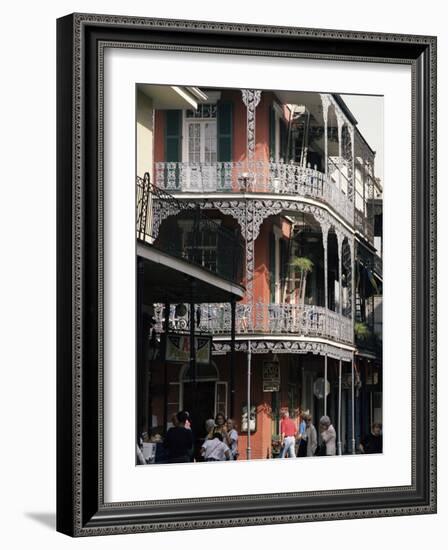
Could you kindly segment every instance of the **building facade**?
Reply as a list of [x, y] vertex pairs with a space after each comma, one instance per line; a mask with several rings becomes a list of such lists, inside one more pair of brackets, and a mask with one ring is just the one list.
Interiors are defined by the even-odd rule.
[[[138, 170], [146, 172], [156, 189], [169, 193], [177, 202], [168, 207], [157, 200], [151, 202], [150, 217], [152, 241], [170, 243], [184, 258], [230, 279], [236, 277], [235, 255], [229, 254], [217, 227], [243, 240], [241, 281], [245, 296], [239, 301], [196, 303], [190, 308], [174, 303], [146, 303], [152, 315], [152, 331], [162, 339], [167, 326], [171, 332], [194, 331], [212, 337], [212, 360], [205, 364], [165, 362], [162, 353], [152, 361], [151, 417], [146, 429], [163, 434], [173, 413], [184, 408], [190, 412], [199, 438], [205, 421], [220, 412], [234, 419], [240, 434], [239, 449], [241, 458], [269, 458], [277, 455], [280, 413], [287, 409], [293, 418], [309, 411], [316, 426], [321, 415], [329, 415], [337, 433], [339, 454], [355, 452], [360, 438], [374, 421], [382, 421], [381, 295], [382, 291], [382, 187], [374, 172], [374, 153], [357, 128], [357, 122], [339, 95], [281, 91], [196, 89], [197, 106], [151, 108], [151, 139], [139, 145]], [[145, 111], [149, 96], [142, 91], [138, 111]], [[213, 226], [200, 219], [199, 213], [206, 213]]]

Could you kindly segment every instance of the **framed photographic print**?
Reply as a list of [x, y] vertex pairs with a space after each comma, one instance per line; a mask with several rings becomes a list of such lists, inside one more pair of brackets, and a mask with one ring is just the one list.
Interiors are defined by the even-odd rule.
[[[79, 14], [58, 19], [58, 531], [77, 536], [432, 513], [436, 512], [436, 170], [436, 39], [431, 37]], [[226, 484], [208, 483], [225, 475]]]

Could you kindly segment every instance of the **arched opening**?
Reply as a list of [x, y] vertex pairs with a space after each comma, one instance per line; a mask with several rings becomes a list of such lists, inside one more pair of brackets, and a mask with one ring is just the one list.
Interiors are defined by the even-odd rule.
[[347, 238], [344, 238], [342, 245], [342, 314], [347, 317], [350, 318], [352, 314], [352, 277], [351, 252], [350, 245]]
[[191, 365], [185, 365], [181, 370], [179, 374], [180, 394], [180, 405], [182, 409], [189, 412], [195, 437], [199, 439], [205, 437], [205, 421], [216, 416], [218, 412], [222, 412], [226, 418], [228, 413], [227, 398], [227, 381], [220, 381], [220, 375], [218, 367], [213, 360], [207, 365], [196, 365], [196, 369]]
[[[269, 297], [266, 301], [274, 304], [313, 305], [323, 306], [325, 302], [324, 291], [324, 253], [321, 226], [312, 214], [287, 211], [277, 216], [273, 216], [264, 221], [260, 233], [262, 237], [255, 254], [257, 275], [259, 279], [266, 277], [269, 284]], [[267, 237], [269, 241], [269, 254], [262, 254]]]
[[225, 278], [240, 283], [243, 273], [243, 256], [244, 250], [240, 227], [236, 220], [230, 216], [226, 216], [217, 210], [198, 208], [185, 208], [175, 216], [170, 216], [161, 223], [157, 238], [154, 243], [155, 246], [202, 267]]
[[350, 200], [353, 200], [353, 162], [352, 139], [350, 131], [348, 126], [345, 123], [342, 128], [341, 139], [342, 150], [341, 179], [341, 190], [348, 196]]
[[334, 311], [338, 311], [339, 305], [339, 287], [340, 283], [338, 249], [338, 240], [333, 228], [331, 228], [328, 234], [327, 249], [328, 272], [327, 273], [328, 277], [327, 281], [328, 297], [328, 308]]
[[340, 159], [339, 146], [339, 141], [338, 122], [334, 105], [330, 104], [327, 117], [327, 151], [328, 173], [329, 176], [335, 185], [339, 185], [338, 176], [338, 172]]

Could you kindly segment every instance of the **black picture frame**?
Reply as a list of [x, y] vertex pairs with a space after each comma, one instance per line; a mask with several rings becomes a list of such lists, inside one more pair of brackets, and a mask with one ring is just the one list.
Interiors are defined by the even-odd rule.
[[[175, 20], [87, 14], [72, 14], [57, 20], [57, 291], [58, 295], [57, 316], [57, 530], [70, 536], [84, 536], [180, 529], [188, 529], [432, 513], [436, 513], [436, 42], [436, 37]], [[101, 57], [106, 43], [131, 48], [145, 43], [180, 50], [242, 53], [251, 55], [292, 56], [353, 61], [409, 64], [412, 69], [412, 295], [412, 400], [413, 404], [412, 481], [411, 486], [299, 493], [251, 495], [167, 501], [105, 503], [102, 476], [102, 404], [103, 400], [102, 325], [103, 236], [102, 231], [102, 116]]]

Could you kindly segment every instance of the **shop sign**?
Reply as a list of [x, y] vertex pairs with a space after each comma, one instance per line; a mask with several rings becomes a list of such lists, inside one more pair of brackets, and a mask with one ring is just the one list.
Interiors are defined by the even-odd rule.
[[280, 364], [277, 362], [264, 362], [263, 367], [263, 392], [276, 392], [280, 391]]
[[[180, 363], [188, 363], [190, 360], [190, 334], [168, 333], [166, 339], [166, 348], [165, 359], [167, 362]], [[198, 336], [195, 336], [196, 364], [201, 365], [206, 365], [210, 364], [211, 358], [212, 336]]]

